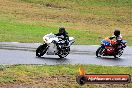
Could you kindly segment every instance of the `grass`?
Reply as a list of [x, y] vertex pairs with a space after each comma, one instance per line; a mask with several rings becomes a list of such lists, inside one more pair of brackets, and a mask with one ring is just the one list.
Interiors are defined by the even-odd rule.
[[[122, 0], [124, 1], [120, 0], [115, 0], [117, 1], [113, 0], [109, 1], [110, 0], [88, 0], [90, 1], [84, 0], [81, 1], [77, 0], [60, 0], [62, 1], [58, 0], [44, 0], [46, 1], [42, 0], [20, 0], [18, 1], [23, 1], [31, 3], [41, 4], [44, 5], [48, 3], [57, 4], [59, 5], [57, 6], [67, 6], [67, 4], [70, 5], [74, 5], [85, 6], [89, 5], [94, 6], [125, 6], [129, 4], [131, 5], [131, 3], [132, 5], [131, 0]], [[59, 3], [61, 4], [58, 4]]]
[[[34, 87], [38, 87], [40, 86], [42, 88], [46, 86], [49, 88], [53, 87], [58, 87], [71, 88], [69, 87], [76, 88], [74, 87], [79, 88], [81, 87], [76, 83], [76, 76], [80, 73], [78, 72], [79, 66], [80, 65], [58, 65], [54, 66], [44, 65], [9, 65], [11, 66], [5, 65], [1, 65], [0, 68], [1, 68], [0, 73], [0, 82], [1, 86], [3, 84], [9, 85], [13, 84], [18, 85], [16, 84], [22, 84], [26, 86]], [[128, 74], [132, 75], [132, 67], [126, 67], [112, 66], [108, 66], [90, 65], [83, 65], [83, 67], [86, 71], [87, 74], [122, 74]], [[86, 87], [93, 88], [98, 87], [98, 84], [92, 85], [94, 84], [90, 84], [88, 85], [84, 85], [83, 88], [88, 88]], [[103, 84], [99, 87], [102, 88], [108, 86], [108, 85]], [[109, 84], [110, 87], [115, 86]], [[115, 85], [117, 86], [121, 86], [121, 84], [119, 85]], [[130, 82], [129, 86], [132, 85]], [[18, 87], [23, 86], [21, 85]], [[17, 86], [13, 87], [15, 88]]]
[[56, 33], [58, 32], [58, 28], [61, 26], [67, 27], [66, 28], [69, 33], [69, 35], [75, 37], [76, 41], [75, 45], [76, 44], [86, 44], [90, 45], [92, 44], [96, 44], [96, 45], [100, 43], [100, 40], [108, 36], [111, 36], [114, 29], [116, 28], [120, 28], [123, 36], [124, 36], [124, 39], [128, 40], [128, 45], [132, 45], [132, 35], [131, 37], [132, 32], [131, 27], [132, 27], [131, 16], [132, 11], [131, 10], [132, 4], [131, 0], [81, 0], [83, 1], [75, 0], [45, 0], [1, 0], [0, 3], [0, 33], [0, 42], [42, 42], [42, 36], [46, 34], [51, 32]]
[[[7, 42], [12, 42], [12, 39], [13, 41], [17, 41], [17, 42], [40, 42], [41, 41], [42, 42], [42, 38], [45, 34], [52, 32], [52, 33], [57, 33], [58, 31], [57, 28], [42, 27], [42, 26], [34, 25], [34, 24], [24, 24], [24, 23], [10, 22], [10, 23], [7, 23], [8, 22], [0, 21], [0, 27], [2, 29], [4, 28], [4, 30], [0, 30], [1, 36], [0, 38], [4, 42], [4, 41], [7, 41]], [[76, 42], [77, 44], [84, 44], [85, 43], [85, 44], [90, 44], [90, 43], [93, 44], [93, 43], [96, 43], [98, 40], [96, 38], [98, 37], [97, 34], [93, 34], [92, 32], [88, 31], [85, 32], [85, 31], [81, 31], [81, 30], [67, 30], [69, 34], [72, 36], [74, 36], [77, 42]], [[83, 36], [85, 36], [85, 37], [82, 37], [82, 34], [83, 34]], [[25, 30], [25, 29], [28, 29], [28, 30]], [[93, 37], [92, 35], [94, 35]], [[87, 37], [86, 39], [85, 37]], [[80, 40], [82, 40], [81, 42]], [[91, 40], [90, 42], [89, 40]], [[87, 40], [88, 42], [86, 42]], [[95, 39], [96, 39], [96, 40]]]

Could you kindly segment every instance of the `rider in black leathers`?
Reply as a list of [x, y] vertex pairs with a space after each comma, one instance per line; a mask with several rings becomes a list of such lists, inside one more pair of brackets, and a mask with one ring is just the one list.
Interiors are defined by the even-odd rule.
[[61, 37], [62, 39], [67, 41], [68, 39], [69, 41], [69, 37], [67, 32], [66, 32], [64, 27], [60, 27], [59, 29], [59, 33], [58, 33], [54, 35]]
[[[63, 40], [66, 42], [64, 44], [67, 46], [69, 42], [69, 37], [67, 32], [66, 32], [64, 27], [60, 27], [59, 29], [59, 33], [55, 34], [57, 36]], [[59, 45], [57, 42], [56, 44], [58, 49], [60, 49], [59, 46], [60, 42]]]

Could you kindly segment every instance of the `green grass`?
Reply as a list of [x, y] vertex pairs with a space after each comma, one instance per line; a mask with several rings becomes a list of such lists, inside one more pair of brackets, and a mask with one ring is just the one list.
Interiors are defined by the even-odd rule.
[[42, 4], [43, 5], [48, 3], [59, 4], [58, 7], [59, 5], [62, 6], [66, 6], [71, 4], [72, 5], [87, 6], [87, 5], [96, 6], [125, 6], [129, 4], [132, 5], [132, 4], [131, 0], [80, 0], [82, 1], [78, 0], [60, 0], [62, 1], [58, 0], [21, 0], [19, 1], [23, 1], [31, 3]]
[[112, 31], [116, 28], [120, 28], [121, 32], [124, 37], [128, 42], [128, 45], [132, 45], [132, 33], [131, 26], [132, 28], [131, 17], [131, 10], [132, 4], [131, 0], [78, 0], [2, 0], [4, 1], [0, 1], [1, 5], [0, 6], [0, 42], [42, 42], [42, 37], [46, 34], [51, 32], [56, 33], [58, 32], [58, 28], [61, 26], [67, 27], [66, 28], [69, 33], [69, 35], [75, 37], [76, 41], [75, 44], [89, 44], [87, 45], [95, 44], [99, 44], [101, 39], [113, 35]]
[[[7, 42], [17, 41], [18, 42], [42, 42], [42, 37], [46, 34], [52, 32], [52, 33], [56, 33], [58, 32], [58, 28], [46, 27], [39, 26], [35, 24], [30, 24], [15, 22], [0, 21], [0, 29], [4, 29], [5, 30], [0, 30], [0, 40], [4, 42], [6, 41]], [[70, 35], [74, 37], [75, 37], [76, 41], [77, 41], [76, 44], [97, 44], [95, 43], [99, 40], [95, 39], [99, 36], [98, 35], [93, 33], [93, 32], [86, 31], [76, 30], [67, 30], [69, 34]], [[81, 40], [83, 41], [80, 41]]]
[[[52, 87], [55, 86], [56, 81], [58, 86], [62, 84], [64, 87], [73, 86], [72, 88], [79, 87], [79, 86], [76, 82], [76, 77], [79, 73], [79, 69], [78, 71], [80, 65], [58, 65], [54, 66], [44, 65], [9, 65], [11, 66], [5, 65], [1, 65], [0, 68], [2, 68], [2, 70], [0, 70], [0, 83], [4, 83], [6, 84], [11, 83], [16, 84], [20, 82], [21, 83], [32, 84], [32, 86], [37, 85], [35, 84], [43, 85], [41, 84], [42, 82], [44, 86], [48, 84], [44, 82], [47, 81], [51, 82], [50, 81], [52, 82]], [[82, 66], [85, 70], [87, 74], [128, 74], [132, 75], [132, 67], [128, 67], [112, 66], [108, 66], [90, 65], [82, 65]], [[43, 80], [48, 77], [52, 79]], [[94, 88], [96, 88], [92, 86], [96, 86], [91, 84], [90, 86]], [[85, 85], [83, 87], [85, 88], [89, 85]], [[58, 81], [54, 79], [58, 78]], [[64, 81], [59, 81], [62, 80]], [[104, 87], [99, 87], [102, 88]], [[131, 83], [130, 85], [132, 85]], [[44, 81], [41, 81], [42, 80]], [[50, 87], [50, 84], [49, 85]], [[65, 84], [67, 85], [64, 85]]]

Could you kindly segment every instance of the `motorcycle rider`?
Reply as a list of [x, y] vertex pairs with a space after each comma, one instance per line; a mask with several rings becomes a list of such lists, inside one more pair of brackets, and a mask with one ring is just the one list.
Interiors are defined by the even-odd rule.
[[[55, 34], [57, 36], [63, 40], [66, 42], [64, 44], [68, 45], [69, 38], [68, 34], [65, 29], [64, 27], [60, 27], [59, 29], [59, 33]], [[56, 44], [59, 49], [58, 45], [59, 47], [59, 45], [57, 42]]]
[[121, 43], [122, 39], [122, 37], [120, 33], [120, 30], [116, 29], [114, 31], [114, 35], [111, 37], [108, 38], [111, 40], [115, 39], [116, 40], [116, 44], [112, 46], [114, 47], [116, 51], [118, 51], [118, 47]]
[[118, 45], [119, 43], [120, 45], [121, 40], [122, 42], [122, 37], [120, 33], [120, 30], [116, 29], [114, 32], [114, 36], [110, 37], [109, 39], [111, 40], [115, 38]]
[[64, 27], [60, 27], [59, 29], [59, 33], [55, 34], [55, 35], [60, 37], [64, 40], [69, 40], [69, 37], [67, 32], [66, 31]]

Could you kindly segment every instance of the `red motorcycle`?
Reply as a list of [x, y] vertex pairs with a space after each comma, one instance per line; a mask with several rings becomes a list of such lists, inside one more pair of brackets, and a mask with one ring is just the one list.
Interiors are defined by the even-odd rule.
[[119, 58], [123, 53], [125, 46], [126, 48], [127, 42], [127, 41], [122, 40], [120, 44], [121, 45], [116, 46], [116, 41], [112, 40], [105, 39], [101, 41], [101, 46], [97, 49], [96, 54], [97, 57], [108, 56], [114, 56], [114, 58]]

